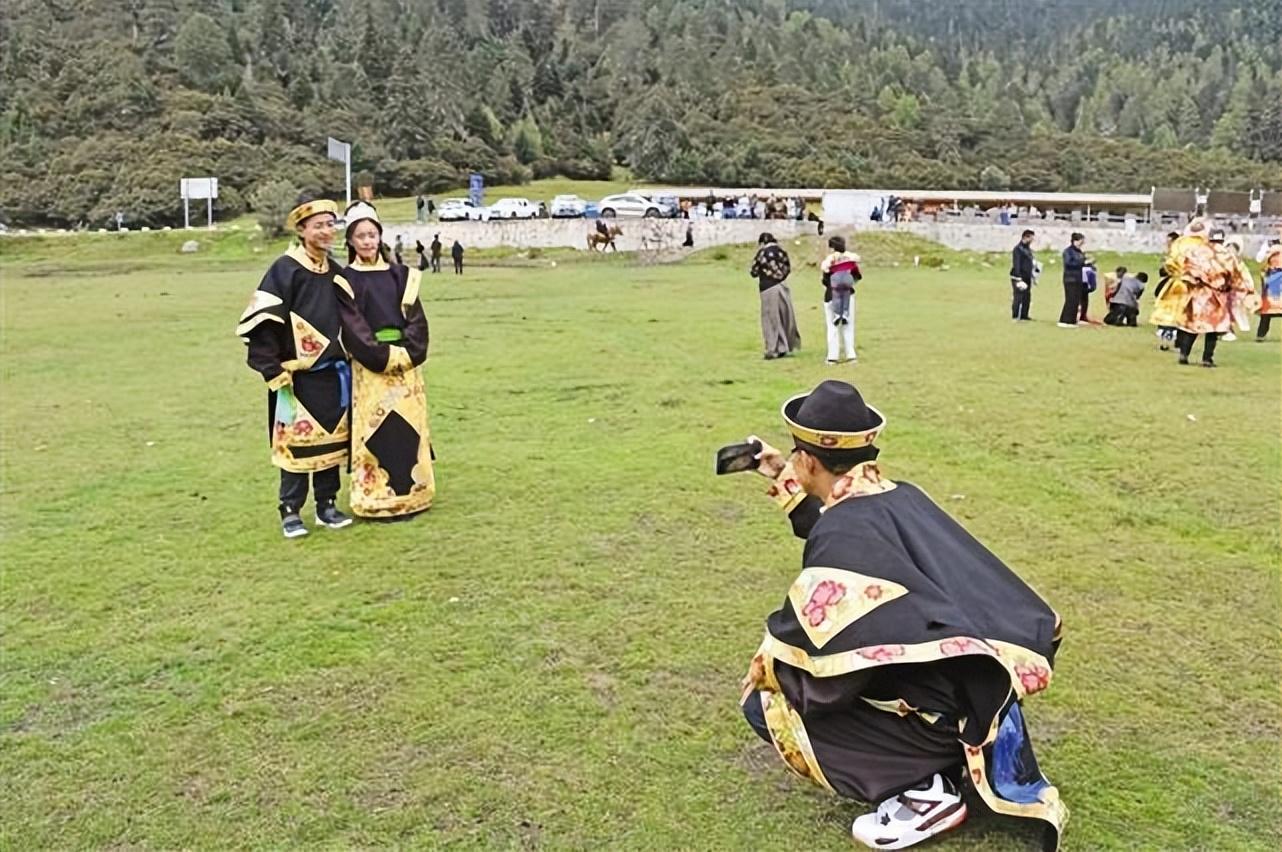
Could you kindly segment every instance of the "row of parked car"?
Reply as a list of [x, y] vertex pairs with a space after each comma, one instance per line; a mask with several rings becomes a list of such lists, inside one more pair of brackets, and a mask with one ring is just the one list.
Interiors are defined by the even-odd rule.
[[524, 198], [504, 198], [490, 205], [478, 205], [465, 198], [446, 199], [438, 206], [438, 216], [441, 221], [482, 221], [543, 218], [675, 218], [679, 212], [679, 202], [675, 196], [665, 195], [644, 196], [636, 193], [623, 193], [604, 197], [598, 202], [588, 201], [576, 195], [558, 195], [547, 205]]

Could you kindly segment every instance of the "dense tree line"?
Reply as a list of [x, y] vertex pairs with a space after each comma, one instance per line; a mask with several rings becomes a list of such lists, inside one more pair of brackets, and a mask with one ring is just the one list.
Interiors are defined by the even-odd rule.
[[220, 215], [241, 213], [263, 186], [277, 182], [341, 191], [341, 167], [322, 159], [327, 134], [355, 141], [355, 168], [370, 173], [381, 195], [460, 187], [471, 170], [505, 184], [553, 174], [603, 179], [620, 163], [644, 180], [723, 184], [1143, 191], [1151, 186], [1282, 187], [1282, 0], [1206, 3], [1183, 0], [969, 0], [949, 4], [896, 0], [192, 0], [7, 0], [0, 8], [0, 215], [12, 222], [100, 225], [121, 209], [137, 224], [179, 221], [178, 178], [211, 173], [221, 179]]

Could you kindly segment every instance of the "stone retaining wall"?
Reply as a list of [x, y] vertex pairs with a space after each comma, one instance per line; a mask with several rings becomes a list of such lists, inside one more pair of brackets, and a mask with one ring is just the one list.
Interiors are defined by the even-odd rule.
[[[403, 236], [406, 255], [413, 251], [415, 239], [429, 246], [434, 234], [439, 234], [447, 255], [450, 246], [456, 238], [467, 248], [521, 247], [526, 248], [572, 248], [587, 250], [587, 236], [595, 230], [593, 221], [578, 219], [553, 220], [536, 219], [498, 222], [389, 223], [385, 227], [384, 240], [393, 245], [397, 235]], [[695, 248], [734, 244], [755, 244], [761, 231], [769, 231], [781, 240], [816, 234], [816, 223], [785, 220], [643, 219], [620, 219], [615, 221], [624, 231], [615, 241], [619, 251], [679, 249], [684, 241], [687, 224], [692, 228]]]

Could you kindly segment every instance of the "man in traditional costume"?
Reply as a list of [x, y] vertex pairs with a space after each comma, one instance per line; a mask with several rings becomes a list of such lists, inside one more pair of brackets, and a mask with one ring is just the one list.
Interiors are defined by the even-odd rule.
[[1273, 317], [1282, 316], [1282, 233], [1279, 238], [1271, 240], [1264, 244], [1256, 255], [1256, 259], [1261, 265], [1261, 283], [1260, 302], [1257, 312], [1260, 317], [1257, 330], [1256, 342], [1262, 342], [1267, 337]]
[[1196, 221], [1189, 226], [1190, 233], [1174, 242], [1166, 262], [1172, 273], [1185, 287], [1175, 315], [1177, 334], [1178, 364], [1187, 365], [1197, 336], [1204, 335], [1202, 366], [1215, 368], [1214, 355], [1219, 337], [1231, 330], [1233, 291], [1241, 291], [1249, 286], [1253, 296], [1253, 285], [1248, 285], [1241, 274], [1243, 268], [1230, 248], [1224, 245], [1224, 232], [1218, 229], [1201, 236], [1206, 230], [1204, 222], [1199, 230], [1194, 228]]
[[279, 499], [282, 530], [287, 539], [303, 536], [308, 532], [300, 516], [310, 485], [314, 485], [317, 524], [335, 529], [349, 525], [352, 520], [335, 507], [340, 484], [339, 467], [347, 458], [350, 375], [340, 336], [338, 301], [334, 283], [336, 268], [330, 263], [328, 251], [333, 241], [337, 207], [333, 201], [303, 197], [286, 218], [286, 227], [299, 241], [270, 266], [242, 315], [236, 332], [248, 346], [248, 365], [262, 375], [267, 384], [269, 437], [273, 463], [281, 469]]
[[878, 468], [876, 440], [887, 422], [849, 383], [827, 380], [810, 393], [787, 400], [782, 411], [795, 445], [786, 461], [779, 451], [763, 445], [759, 472], [774, 480], [769, 494], [788, 513], [796, 534], [806, 540], [801, 571], [780, 608], [767, 618], [765, 637], [743, 682], [743, 712], [756, 733], [773, 745], [790, 771], [839, 795], [881, 804], [851, 825], [854, 838], [873, 848], [901, 849], [962, 824], [968, 812], [957, 785], [963, 777], [994, 812], [1044, 822], [1046, 848], [1055, 849], [1068, 813], [1056, 790], [1039, 771], [1024, 722], [1022, 700], [1048, 687], [1060, 638], [1060, 618], [1031, 588], [912, 484], [888, 480]]
[[421, 270], [389, 263], [382, 244], [382, 226], [374, 206], [357, 201], [345, 213], [349, 265], [335, 280], [344, 341], [352, 356], [353, 388], [351, 428], [351, 508], [361, 518], [400, 519], [414, 516], [430, 507], [435, 487], [424, 385], [419, 368], [427, 358], [428, 324], [419, 300]]

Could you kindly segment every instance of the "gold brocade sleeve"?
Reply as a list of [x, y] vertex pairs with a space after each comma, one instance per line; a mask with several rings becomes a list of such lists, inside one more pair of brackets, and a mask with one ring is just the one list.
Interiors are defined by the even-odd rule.
[[777, 506], [786, 513], [790, 513], [805, 499], [806, 494], [796, 477], [795, 471], [791, 462], [788, 462], [774, 479], [767, 493]]

